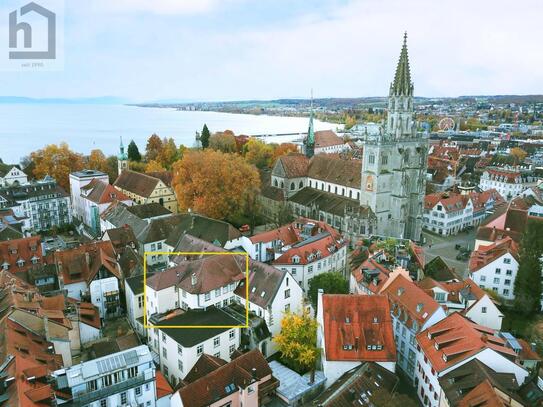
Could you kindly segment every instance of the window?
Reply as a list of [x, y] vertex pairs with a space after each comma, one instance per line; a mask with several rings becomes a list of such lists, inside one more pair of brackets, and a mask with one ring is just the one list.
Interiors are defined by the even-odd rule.
[[286, 312], [289, 312], [290, 310], [290, 304], [286, 304], [284, 308], [285, 313]]
[[162, 349], [162, 354], [164, 358], [167, 358], [167, 349], [165, 348]]
[[229, 354], [231, 355], [235, 350], [235, 345], [230, 345], [229, 348]]
[[143, 296], [139, 296], [138, 299], [138, 308], [140, 308], [141, 309], [143, 305]]
[[369, 156], [369, 161], [368, 159], [369, 164], [374, 164], [375, 162], [375, 156], [372, 152]]
[[200, 356], [203, 352], [203, 345], [198, 345], [197, 350], [197, 356]]
[[249, 386], [248, 389], [248, 393], [250, 394], [254, 392], [254, 388], [253, 386]]
[[235, 332], [233, 329], [229, 331], [229, 339], [232, 340], [235, 338]]
[[[141, 386], [139, 386], [135, 388], [135, 392], [136, 396], [140, 396], [142, 392], [141, 390]], [[165, 370], [167, 373], [167, 369], [165, 366]]]
[[101, 400], [100, 401], [100, 407], [107, 407], [107, 399], [103, 399]]
[[178, 350], [178, 354], [182, 356], [183, 353], [182, 346], [178, 344], [177, 348]]
[[308, 266], [308, 273], [311, 273], [313, 270], [313, 266]]
[[500, 283], [500, 279], [498, 278], [494, 278], [493, 281], [494, 284], [499, 284]]
[[166, 336], [164, 332], [162, 332], [162, 341], [165, 342], [166, 342]]
[[284, 298], [286, 299], [290, 298], [290, 289], [286, 289], [284, 293]]
[[487, 307], [482, 307], [481, 310], [482, 313], [487, 313]]
[[508, 296], [509, 294], [509, 289], [503, 289], [503, 295]]
[[169, 374], [167, 366], [164, 365], [162, 370], [165, 377], [167, 378]]
[[495, 274], [498, 275], [502, 274], [501, 273], [501, 268], [496, 268], [495, 270]]
[[291, 274], [294, 275], [296, 275], [296, 268], [292, 268], [291, 270]]
[[215, 348], [220, 346], [220, 337], [215, 337], [213, 342], [214, 344], [214, 346]]
[[512, 270], [508, 269], [507, 271], [506, 269], [506, 274], [507, 276], [511, 276], [512, 274]]
[[508, 285], [507, 286], [511, 285], [511, 280], [509, 279], [505, 279], [504, 281], [504, 285]]
[[504, 258], [504, 264], [509, 264], [511, 263], [511, 259], [509, 258]]
[[205, 293], [205, 299], [206, 303], [208, 301], [210, 301], [211, 297], [211, 296], [210, 292], [206, 292], [208, 293]]
[[127, 394], [128, 393], [124, 392], [120, 394], [121, 398], [121, 404], [126, 404], [127, 402]]
[[486, 276], [482, 275], [480, 277], [480, 281], [483, 282], [487, 281], [486, 280]]
[[219, 297], [221, 294], [221, 290], [219, 289], [221, 288], [215, 290], [215, 297]]
[[178, 360], [178, 368], [180, 372], [183, 372], [183, 362], [180, 360]]
[[102, 378], [103, 383], [103, 387], [107, 387], [112, 385], [112, 377], [111, 375], [107, 375]]

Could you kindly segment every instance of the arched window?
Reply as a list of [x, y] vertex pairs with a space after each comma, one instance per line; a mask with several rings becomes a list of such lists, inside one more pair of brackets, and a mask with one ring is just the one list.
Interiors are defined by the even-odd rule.
[[375, 155], [372, 153], [370, 153], [369, 158], [368, 160], [369, 164], [374, 164], [375, 162]]
[[299, 187], [300, 189], [303, 188], [303, 181], [300, 181], [299, 183]]
[[352, 190], [349, 190], [349, 198], [352, 198]]
[[276, 178], [274, 181], [274, 186], [277, 187], [278, 187], [278, 182]]
[[284, 188], [284, 184], [282, 180], [281, 183], [281, 188]]
[[291, 182], [290, 186], [290, 190], [294, 190], [295, 188], [295, 183], [293, 182]]
[[388, 163], [388, 156], [385, 154], [383, 154], [382, 157], [382, 165], [387, 165]]

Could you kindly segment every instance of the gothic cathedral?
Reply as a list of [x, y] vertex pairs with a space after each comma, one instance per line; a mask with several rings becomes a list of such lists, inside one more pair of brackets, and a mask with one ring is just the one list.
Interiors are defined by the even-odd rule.
[[427, 163], [428, 139], [425, 134], [418, 133], [413, 111], [413, 84], [411, 80], [407, 46], [407, 34], [404, 34], [404, 41], [394, 79], [390, 87], [386, 128], [380, 130], [379, 134], [371, 139], [368, 135], [364, 143], [361, 184], [360, 204], [371, 208], [377, 218], [377, 235], [411, 239], [417, 241], [421, 239], [423, 207], [425, 192], [425, 182]]

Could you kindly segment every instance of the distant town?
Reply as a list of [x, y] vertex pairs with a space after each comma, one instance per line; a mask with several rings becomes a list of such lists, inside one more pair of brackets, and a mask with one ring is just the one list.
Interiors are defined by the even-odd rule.
[[[543, 276], [543, 96], [492, 96], [445, 98], [415, 98], [406, 33], [391, 82], [382, 84], [387, 98], [322, 99], [139, 105], [180, 109], [308, 117], [305, 133], [245, 135], [226, 130], [211, 132], [204, 122], [192, 146], [177, 145], [174, 139], [151, 133], [145, 146], [120, 138], [118, 154], [107, 157], [98, 145], [88, 156], [72, 150], [65, 141], [30, 150], [22, 162], [0, 162], [0, 406], [278, 407], [535, 406], [543, 406]], [[315, 130], [316, 119], [339, 124], [336, 130]]]

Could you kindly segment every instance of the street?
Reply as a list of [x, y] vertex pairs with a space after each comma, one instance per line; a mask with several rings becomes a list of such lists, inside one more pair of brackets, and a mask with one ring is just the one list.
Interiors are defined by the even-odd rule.
[[455, 249], [455, 245], [459, 244], [464, 247], [468, 247], [472, 251], [475, 243], [476, 228], [466, 233], [461, 231], [458, 235], [452, 236], [440, 236], [423, 230], [423, 235], [426, 240], [426, 244], [423, 246], [425, 254], [425, 259], [426, 263], [430, 262], [433, 258], [439, 256], [461, 276], [465, 278], [468, 273], [467, 267], [468, 265], [468, 261], [460, 261], [455, 259], [459, 251]]

